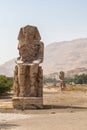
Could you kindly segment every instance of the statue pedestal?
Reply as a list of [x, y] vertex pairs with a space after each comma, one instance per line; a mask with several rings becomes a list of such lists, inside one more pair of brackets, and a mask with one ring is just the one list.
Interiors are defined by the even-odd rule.
[[16, 68], [14, 76], [14, 96], [12, 100], [13, 100], [13, 107], [17, 109], [33, 109], [42, 108], [43, 106], [43, 72], [42, 67], [41, 67], [37, 64], [31, 64], [33, 65], [28, 64], [30, 65], [26, 64], [27, 65], [19, 64], [21, 65], [17, 65]]
[[17, 109], [24, 109], [22, 110], [27, 109], [39, 109], [43, 108], [43, 98], [41, 97], [13, 97], [12, 102], [13, 100], [13, 107]]

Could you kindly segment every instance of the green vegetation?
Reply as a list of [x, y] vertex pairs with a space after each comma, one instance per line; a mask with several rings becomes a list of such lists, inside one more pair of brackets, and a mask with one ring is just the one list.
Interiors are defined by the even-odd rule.
[[0, 96], [7, 93], [8, 92], [10, 92], [12, 88], [13, 84], [13, 78], [4, 76], [5, 75], [0, 75]]
[[55, 84], [59, 82], [56, 78], [46, 77], [44, 75], [44, 84], [47, 83], [54, 83]]
[[[87, 74], [82, 74], [80, 75], [76, 75], [73, 77], [69, 77], [65, 78], [65, 83], [70, 84], [74, 83], [75, 84], [87, 84]], [[44, 83], [54, 83], [55, 84], [59, 82], [59, 80], [55, 79], [57, 78], [49, 77], [45, 77], [44, 75]]]
[[[79, 75], [75, 75], [74, 77], [69, 77], [65, 78], [66, 87], [63, 89], [66, 91], [82, 91], [86, 92], [87, 90], [87, 74], [83, 74]], [[54, 78], [50, 77], [51, 78], [47, 77], [44, 77], [44, 84], [49, 83], [49, 86], [51, 82], [52, 83], [51, 88], [52, 86], [56, 88], [57, 87], [59, 87], [55, 85], [59, 85], [56, 83], [60, 83], [60, 81]]]
[[65, 79], [66, 83], [71, 84], [69, 83], [82, 84], [87, 84], [87, 74], [83, 74], [79, 75], [76, 75], [76, 76], [72, 78], [70, 77]]

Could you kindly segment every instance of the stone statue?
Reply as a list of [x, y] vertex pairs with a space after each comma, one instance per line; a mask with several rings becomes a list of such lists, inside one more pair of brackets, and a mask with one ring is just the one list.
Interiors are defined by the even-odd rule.
[[35, 27], [27, 25], [27, 26], [24, 27], [20, 29], [20, 31], [18, 37], [19, 42], [18, 47], [20, 58], [17, 59], [22, 61], [18, 61], [20, 62], [27, 63], [25, 62], [30, 63], [35, 62], [37, 60], [38, 63], [41, 63], [43, 60], [43, 55], [44, 45], [40, 40], [41, 38], [38, 30], [37, 27]]
[[14, 94], [15, 96], [19, 96], [20, 90], [18, 80], [18, 68], [16, 64], [14, 72]]
[[[40, 64], [41, 63], [43, 62], [44, 52], [44, 46], [43, 42], [40, 41], [41, 39], [39, 32], [37, 28], [38, 27], [28, 25], [20, 29], [18, 37], [19, 42], [18, 44], [18, 48], [20, 57], [17, 58], [16, 63], [17, 64], [15, 68], [14, 75], [14, 94], [13, 103], [15, 108], [20, 108], [25, 107], [25, 109], [29, 107], [30, 107], [30, 97], [33, 97], [37, 100], [35, 100], [33, 98], [32, 103], [33, 105], [38, 104], [38, 99], [40, 100], [39, 105], [39, 106], [42, 105], [43, 89], [43, 72], [42, 68]], [[20, 100], [18, 99], [21, 98], [21, 96], [25, 104], [25, 105], [22, 105]], [[26, 99], [25, 101], [25, 99], [22, 97], [26, 97]], [[36, 98], [34, 97], [40, 97], [42, 98]], [[27, 99], [27, 103], [28, 103], [26, 106], [26, 101]], [[15, 98], [16, 96], [16, 100]], [[19, 104], [21, 105], [18, 105]]]
[[64, 90], [65, 86], [66, 87], [64, 79], [65, 77], [65, 73], [62, 71], [61, 70], [59, 74], [60, 84], [61, 90]]

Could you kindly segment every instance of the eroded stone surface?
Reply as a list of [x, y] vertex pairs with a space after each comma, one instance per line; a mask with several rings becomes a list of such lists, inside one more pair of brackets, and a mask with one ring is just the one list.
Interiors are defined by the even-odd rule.
[[[43, 62], [44, 49], [44, 45], [43, 44], [40, 40], [41, 38], [38, 30], [37, 27], [32, 26], [28, 25], [20, 29], [20, 31], [18, 37], [19, 42], [18, 47], [20, 57], [18, 58], [17, 59], [16, 64], [17, 64], [14, 71], [14, 93], [13, 104], [17, 109], [17, 104], [21, 104], [20, 108], [23, 108], [22, 103], [23, 105], [26, 104], [25, 98], [22, 99], [24, 100], [19, 100], [20, 97], [27, 97], [27, 99], [28, 105], [31, 104], [34, 105], [40, 105], [42, 106], [43, 94], [43, 72], [42, 68], [39, 64]], [[36, 97], [34, 99], [32, 98], [32, 102], [30, 99], [29, 101], [29, 97]], [[38, 100], [37, 98], [41, 97], [40, 98], [40, 104], [38, 104]], [[30, 106], [24, 105], [26, 106], [25, 107], [25, 108], [29, 108]], [[16, 99], [15, 97], [17, 97], [17, 101]], [[35, 103], [35, 99], [37, 100], [36, 101]], [[29, 102], [31, 101], [32, 103]]]
[[61, 70], [59, 74], [60, 84], [61, 90], [62, 90], [66, 87], [64, 79], [65, 77], [65, 73], [62, 71]]
[[33, 27], [33, 26], [28, 25], [20, 29], [20, 31], [18, 37], [19, 42], [18, 47], [20, 58], [17, 60], [22, 60], [25, 64], [25, 62], [30, 63], [31, 63], [36, 60], [39, 60], [39, 62], [42, 62], [43, 60], [44, 44], [40, 41], [41, 38], [38, 30], [37, 27]]

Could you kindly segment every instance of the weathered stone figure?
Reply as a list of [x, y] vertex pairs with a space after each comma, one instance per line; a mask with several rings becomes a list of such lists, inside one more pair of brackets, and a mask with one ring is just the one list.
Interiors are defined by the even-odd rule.
[[39, 32], [37, 28], [37, 27], [32, 26], [28, 25], [22, 28], [21, 27], [18, 37], [19, 42], [18, 44], [18, 48], [20, 57], [17, 58], [16, 63], [17, 64], [15, 68], [14, 75], [14, 91], [13, 104], [15, 108], [24, 109], [40, 107], [42, 107], [43, 103], [43, 71], [41, 65], [40, 67], [40, 63], [44, 62], [43, 61], [44, 49], [44, 44], [40, 41], [41, 39]]
[[16, 64], [14, 72], [14, 96], [19, 96], [20, 90], [18, 80], [18, 68]]
[[64, 89], [66, 86], [64, 81], [65, 75], [66, 74], [62, 71], [61, 70], [59, 74], [60, 84], [61, 90], [65, 90]]
[[29, 26], [25, 26], [24, 28], [21, 28], [18, 36], [19, 43], [18, 46], [20, 58], [18, 59], [25, 63], [26, 62], [31, 63], [35, 61], [36, 60], [38, 60], [39, 63], [43, 61], [43, 51], [44, 47], [42, 42], [40, 41], [41, 39], [38, 29], [35, 27], [31, 26], [27, 25]]

